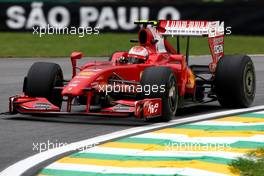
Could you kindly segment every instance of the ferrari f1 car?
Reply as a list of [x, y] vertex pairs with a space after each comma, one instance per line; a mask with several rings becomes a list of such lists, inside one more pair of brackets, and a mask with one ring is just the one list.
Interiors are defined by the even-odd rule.
[[[64, 79], [62, 70], [58, 64], [41, 62], [34, 63], [29, 70], [27, 75], [24, 80], [23, 94], [11, 97], [9, 103], [10, 113], [16, 113], [36, 115], [55, 115], [66, 114], [116, 116], [134, 116], [145, 120], [154, 119], [161, 121], [169, 121], [175, 114], [177, 109], [197, 104], [205, 103], [218, 100], [223, 107], [234, 108], [241, 108], [250, 106], [254, 100], [255, 94], [255, 74], [253, 62], [249, 56], [245, 55], [224, 55], [224, 23], [217, 21], [191, 21], [169, 20], [160, 20], [158, 21], [136, 21], [135, 23], [139, 25], [138, 39], [132, 39], [133, 47], [128, 51], [115, 52], [107, 61], [88, 62], [80, 67], [78, 65], [76, 61], [84, 56], [79, 52], [73, 52], [71, 55], [72, 71], [72, 78], [68, 81]], [[208, 65], [189, 65], [189, 49], [190, 37], [198, 37], [207, 37], [212, 60]], [[181, 52], [180, 41], [182, 38], [186, 39], [186, 52]], [[174, 48], [169, 42], [168, 37], [176, 37], [176, 47]], [[73, 105], [79, 105], [83, 107], [83, 110], [73, 110]]]

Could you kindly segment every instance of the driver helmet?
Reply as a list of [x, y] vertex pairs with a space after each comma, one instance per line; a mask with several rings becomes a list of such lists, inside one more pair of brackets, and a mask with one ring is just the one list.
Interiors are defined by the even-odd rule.
[[131, 48], [128, 53], [128, 59], [133, 63], [143, 63], [147, 60], [149, 52], [148, 54], [148, 52], [146, 48], [142, 46], [135, 46]]

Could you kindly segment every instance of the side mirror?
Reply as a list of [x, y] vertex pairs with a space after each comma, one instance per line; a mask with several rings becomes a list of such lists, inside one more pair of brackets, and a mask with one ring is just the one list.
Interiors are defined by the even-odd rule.
[[83, 56], [82, 52], [72, 52], [71, 55], [71, 59], [74, 60], [81, 59]]
[[83, 55], [81, 52], [72, 52], [71, 56], [72, 70], [72, 78], [76, 75], [77, 61], [75, 60], [80, 59], [84, 56]]

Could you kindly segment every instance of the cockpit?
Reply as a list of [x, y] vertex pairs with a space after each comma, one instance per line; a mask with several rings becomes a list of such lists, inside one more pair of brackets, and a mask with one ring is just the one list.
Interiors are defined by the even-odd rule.
[[135, 46], [131, 48], [128, 53], [127, 57], [123, 57], [119, 58], [119, 63], [124, 64], [138, 64], [145, 63], [145, 62], [147, 59], [149, 54], [146, 48], [142, 46]]

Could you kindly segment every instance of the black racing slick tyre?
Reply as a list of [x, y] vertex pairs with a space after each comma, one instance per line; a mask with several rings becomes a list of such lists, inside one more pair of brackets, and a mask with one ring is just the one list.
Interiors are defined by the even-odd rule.
[[219, 102], [223, 107], [228, 108], [244, 108], [250, 106], [254, 100], [256, 87], [256, 82], [254, 64], [249, 56], [242, 56], [237, 55], [233, 56], [226, 56], [222, 57], [219, 61], [216, 69], [215, 86], [216, 94]]
[[[145, 69], [142, 75], [141, 80], [141, 84], [144, 88], [144, 86], [149, 86], [151, 87], [156, 86], [160, 87], [162, 86], [164, 87], [163, 91], [155, 91], [157, 92], [150, 91], [149, 95], [147, 95], [143, 92], [142, 96], [145, 98], [161, 98], [162, 100], [162, 116], [155, 118], [155, 120], [160, 121], [169, 121], [175, 114], [177, 109], [178, 99], [178, 89], [176, 79], [173, 72], [170, 68], [166, 67], [150, 67]], [[145, 119], [148, 120], [153, 120], [151, 119]]]
[[35, 62], [31, 67], [28, 72], [27, 76], [24, 81], [24, 90], [25, 94], [31, 97], [44, 97], [48, 99], [51, 103], [61, 108], [62, 100], [61, 90], [55, 89], [53, 88], [56, 87], [62, 87], [63, 85], [63, 74], [61, 68], [58, 64], [53, 63], [39, 62]]

